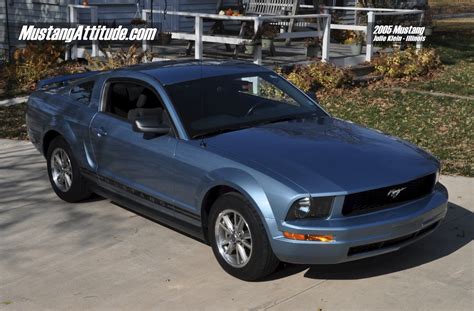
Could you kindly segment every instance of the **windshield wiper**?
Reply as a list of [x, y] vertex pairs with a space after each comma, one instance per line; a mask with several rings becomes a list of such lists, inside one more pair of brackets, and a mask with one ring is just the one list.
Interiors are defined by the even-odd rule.
[[209, 130], [210, 131], [205, 131], [198, 134], [192, 136], [192, 139], [202, 138], [207, 137], [209, 137], [225, 133], [229, 132], [236, 131], [243, 129], [249, 128], [251, 126], [236, 126], [234, 127], [227, 127]]
[[300, 119], [311, 116], [314, 116], [319, 114], [319, 113], [315, 111], [313, 112], [308, 112], [294, 115], [290, 116], [285, 116], [277, 118], [270, 119], [262, 122], [259, 124], [257, 125], [261, 125], [275, 123], [288, 121]]
[[293, 120], [300, 119], [311, 116], [319, 115], [320, 112], [314, 111], [312, 112], [307, 112], [299, 114], [288, 116], [284, 116], [276, 118], [265, 120], [253, 122], [246, 123], [238, 126], [225, 127], [221, 128], [213, 129], [199, 133], [191, 137], [193, 139], [208, 137], [217, 135], [228, 132], [236, 131], [244, 129], [263, 125], [280, 122], [289, 121]]

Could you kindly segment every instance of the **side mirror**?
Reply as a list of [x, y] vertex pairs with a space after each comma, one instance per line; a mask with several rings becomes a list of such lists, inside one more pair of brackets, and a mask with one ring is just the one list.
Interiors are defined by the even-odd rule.
[[151, 116], [147, 117], [141, 117], [136, 119], [133, 126], [133, 130], [137, 132], [146, 133], [151, 133], [159, 135], [165, 135], [169, 133], [170, 131], [170, 127], [160, 122], [160, 120], [155, 116]]

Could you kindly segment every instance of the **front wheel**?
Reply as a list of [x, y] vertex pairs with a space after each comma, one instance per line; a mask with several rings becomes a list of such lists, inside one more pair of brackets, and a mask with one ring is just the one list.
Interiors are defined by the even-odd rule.
[[209, 240], [211, 244], [215, 257], [224, 270], [230, 274], [240, 279], [250, 281], [256, 280], [264, 277], [273, 272], [277, 266], [279, 262], [272, 250], [263, 225], [258, 214], [248, 202], [239, 193], [227, 193], [218, 198], [211, 208], [208, 227]]
[[70, 202], [78, 202], [91, 196], [91, 193], [87, 186], [86, 182], [80, 172], [79, 167], [72, 153], [71, 149], [65, 140], [61, 137], [57, 137], [51, 142], [46, 156], [47, 162], [48, 175], [53, 189], [58, 196], [65, 201]]

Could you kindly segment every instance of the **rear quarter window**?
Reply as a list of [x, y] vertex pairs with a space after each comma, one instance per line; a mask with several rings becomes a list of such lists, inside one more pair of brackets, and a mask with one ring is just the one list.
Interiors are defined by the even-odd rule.
[[89, 81], [76, 85], [70, 89], [70, 94], [71, 98], [72, 98], [78, 102], [85, 105], [89, 105], [93, 88], [94, 86], [94, 81]]

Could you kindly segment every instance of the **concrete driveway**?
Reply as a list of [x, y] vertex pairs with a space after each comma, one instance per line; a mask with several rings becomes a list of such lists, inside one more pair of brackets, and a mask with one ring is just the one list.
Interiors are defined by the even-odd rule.
[[308, 266], [284, 265], [268, 280], [251, 283], [241, 281], [228, 275], [219, 267], [208, 246], [173, 230], [134, 214], [106, 200], [99, 200], [78, 204], [68, 204], [57, 198], [51, 189], [46, 174], [45, 161], [28, 142], [0, 141], [0, 309], [7, 310], [77, 309], [126, 310], [159, 309], [227, 309], [338, 310], [356, 309], [399, 310], [468, 310], [474, 302], [473, 280], [474, 276], [473, 242], [474, 179], [455, 177], [442, 177], [442, 182], [449, 188], [451, 201], [447, 218], [438, 231], [423, 240], [398, 252], [366, 260], [331, 266]]

